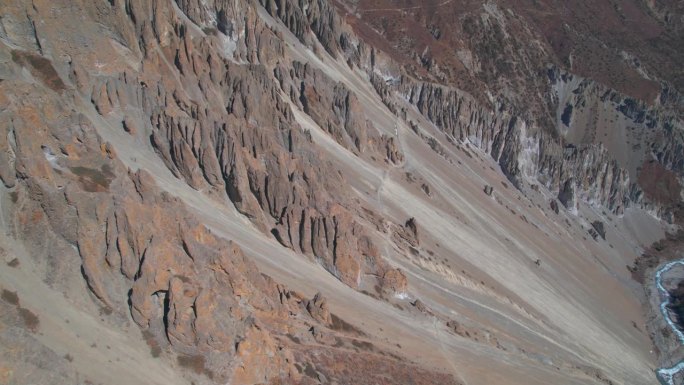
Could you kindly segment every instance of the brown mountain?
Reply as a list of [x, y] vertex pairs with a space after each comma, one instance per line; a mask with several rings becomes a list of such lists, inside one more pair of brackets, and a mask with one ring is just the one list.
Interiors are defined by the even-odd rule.
[[167, 0], [139, 1], [7, 0], [0, 7], [0, 310], [0, 383], [387, 384], [655, 384], [654, 369], [676, 363], [683, 353], [658, 310], [659, 297], [651, 279], [660, 261], [675, 258], [680, 239], [673, 234], [642, 258], [643, 250], [679, 227], [684, 167], [682, 43], [683, 7], [676, 1], [539, 1]]

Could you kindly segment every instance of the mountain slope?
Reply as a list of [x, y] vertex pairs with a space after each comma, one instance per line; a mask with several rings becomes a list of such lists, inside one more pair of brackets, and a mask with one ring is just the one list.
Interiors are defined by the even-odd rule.
[[[397, 41], [364, 19], [372, 8], [405, 14], [428, 11], [408, 2], [399, 11], [394, 5], [279, 1], [130, 1], [85, 2], [37, 1], [4, 4], [0, 33], [1, 196], [4, 262], [0, 268], [3, 314], [0, 318], [3, 361], [0, 378], [9, 383], [39, 382], [148, 383], [327, 383], [596, 384], [653, 382], [656, 362], [642, 310], [643, 290], [628, 269], [646, 245], [662, 237], [673, 221], [683, 169], [677, 76], [663, 70], [659, 100], [634, 101], [629, 92], [591, 72], [568, 73], [562, 61], [547, 62], [524, 52], [525, 71], [514, 69], [509, 78], [485, 66], [475, 76], [454, 62], [420, 58], [417, 45], [405, 46], [409, 59], [397, 56]], [[485, 26], [509, 25], [493, 4], [472, 4], [465, 8], [491, 15]], [[462, 84], [458, 74], [440, 77], [440, 67], [468, 74]], [[421, 69], [410, 65], [417, 52]], [[539, 110], [549, 119], [530, 119]], [[453, 3], [434, 5], [454, 11]], [[506, 93], [517, 85], [526, 92]], [[631, 132], [635, 139], [614, 139]]]

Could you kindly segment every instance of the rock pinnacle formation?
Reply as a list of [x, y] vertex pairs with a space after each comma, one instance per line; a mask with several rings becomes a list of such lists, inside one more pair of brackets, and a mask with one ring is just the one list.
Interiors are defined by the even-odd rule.
[[[439, 0], [4, 0], [0, 10], [0, 384], [602, 384], [657, 384], [658, 368], [672, 367], [684, 358], [654, 280], [665, 262], [683, 258], [684, 93], [684, 8], [676, 1], [617, 0], [606, 2]], [[670, 269], [666, 281], [678, 315], [684, 270]], [[667, 381], [681, 384], [684, 373], [674, 373]]]

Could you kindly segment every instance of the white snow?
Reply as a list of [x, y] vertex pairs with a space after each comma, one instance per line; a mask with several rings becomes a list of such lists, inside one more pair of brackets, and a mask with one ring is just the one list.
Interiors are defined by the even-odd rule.
[[55, 169], [62, 170], [62, 167], [58, 164], [58, 160], [59, 160], [58, 156], [54, 155], [50, 148], [46, 146], [43, 146], [43, 151], [45, 159], [50, 163], [51, 167]]

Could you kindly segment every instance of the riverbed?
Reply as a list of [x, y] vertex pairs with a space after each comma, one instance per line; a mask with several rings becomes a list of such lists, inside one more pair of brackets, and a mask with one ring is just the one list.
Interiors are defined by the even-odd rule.
[[[684, 334], [676, 324], [671, 315], [668, 306], [670, 303], [670, 296], [668, 291], [663, 284], [664, 278], [664, 274], [668, 273], [671, 269], [679, 267], [684, 267], [684, 260], [675, 260], [664, 265], [655, 273], [655, 283], [661, 299], [660, 308], [661, 313], [665, 321], [670, 329], [678, 339], [680, 345], [684, 344]], [[684, 361], [680, 361], [679, 363], [671, 367], [661, 368], [657, 370], [657, 376], [659, 381], [665, 385], [681, 385], [681, 383], [675, 383], [675, 376], [680, 372], [684, 371]]]

